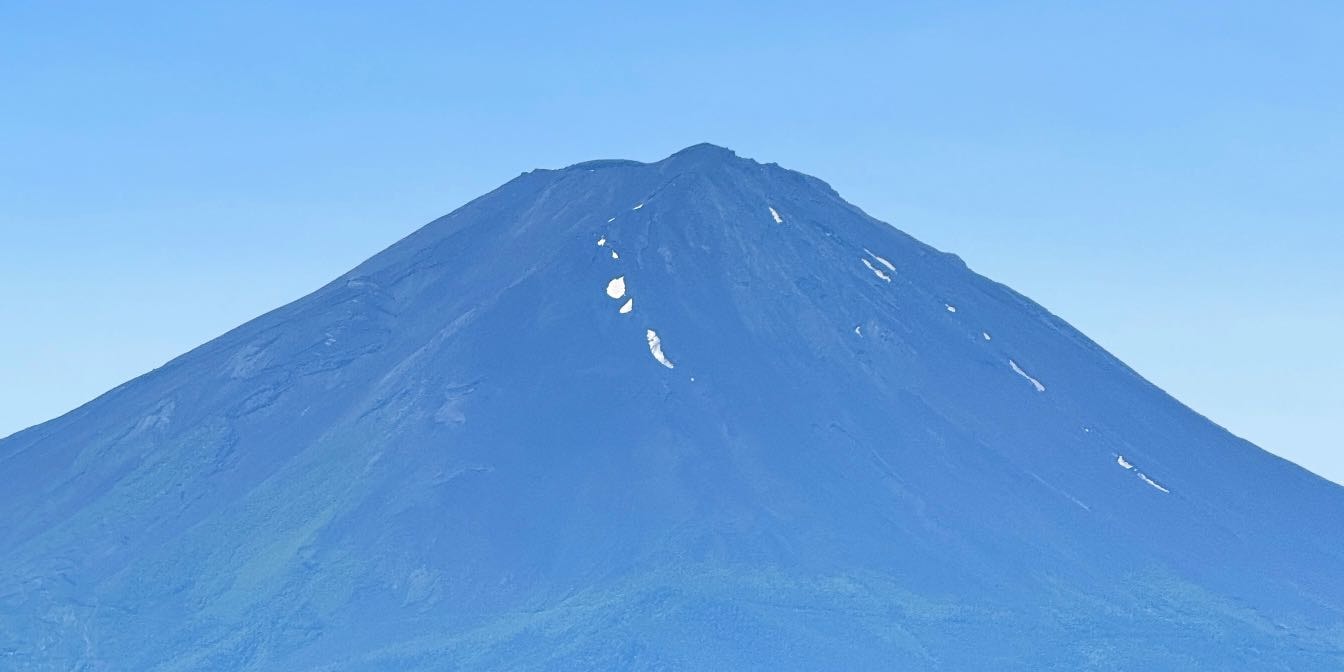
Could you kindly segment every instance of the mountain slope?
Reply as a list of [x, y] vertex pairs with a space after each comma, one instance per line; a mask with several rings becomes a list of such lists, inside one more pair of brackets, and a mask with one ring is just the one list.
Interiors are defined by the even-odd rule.
[[820, 180], [700, 144], [653, 164], [606, 160], [528, 173], [427, 226], [309, 296], [248, 323], [67, 415], [0, 442], [0, 660], [33, 670], [852, 669], [1337, 669], [1344, 663], [1344, 490], [1229, 434], [1167, 396], [1048, 311], [849, 205]]

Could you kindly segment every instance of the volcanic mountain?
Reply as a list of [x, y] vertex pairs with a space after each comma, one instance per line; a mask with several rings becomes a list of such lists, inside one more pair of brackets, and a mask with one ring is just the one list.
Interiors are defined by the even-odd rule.
[[0, 667], [16, 670], [417, 670], [1343, 670], [1344, 658], [1344, 489], [1237, 438], [1173, 399], [1046, 309], [851, 206], [819, 179], [699, 144], [655, 163], [598, 161], [526, 173], [410, 235], [314, 293], [247, 323], [64, 416], [0, 440]]

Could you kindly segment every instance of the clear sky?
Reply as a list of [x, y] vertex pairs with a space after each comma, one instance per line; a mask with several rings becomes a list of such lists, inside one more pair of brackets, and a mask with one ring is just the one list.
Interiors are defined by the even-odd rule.
[[702, 140], [819, 176], [855, 204], [1038, 300], [1192, 407], [1252, 442], [1344, 482], [1344, 347], [1344, 6], [1337, 2], [746, 3], [506, 3], [56, 2], [0, 1], [0, 436], [55, 416], [269, 309], [298, 298], [424, 223], [528, 169], [613, 157], [653, 160]]

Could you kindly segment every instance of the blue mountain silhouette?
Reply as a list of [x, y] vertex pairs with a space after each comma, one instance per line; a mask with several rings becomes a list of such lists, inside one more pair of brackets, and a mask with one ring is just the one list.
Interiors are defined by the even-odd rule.
[[412, 234], [309, 296], [255, 319], [62, 417], [0, 440], [0, 668], [19, 670], [1339, 670], [1344, 665], [1344, 490], [1229, 433], [1179, 403], [1039, 305], [849, 205], [821, 180], [701, 144], [654, 163], [599, 161], [527, 173]]

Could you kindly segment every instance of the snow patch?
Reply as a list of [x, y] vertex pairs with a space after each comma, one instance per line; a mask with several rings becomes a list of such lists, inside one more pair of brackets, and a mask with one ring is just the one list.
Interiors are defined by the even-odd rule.
[[1137, 470], [1132, 463], [1128, 461], [1121, 455], [1117, 455], [1116, 460], [1117, 464], [1126, 470], [1131, 471], [1147, 484], [1156, 489], [1164, 493], [1169, 494], [1170, 490], [1156, 482], [1141, 471]]
[[775, 222], [778, 224], [782, 224], [783, 220], [777, 211], [772, 207], [768, 207], [768, 209]]
[[888, 260], [880, 256], [873, 253], [866, 248], [863, 251], [875, 260], [883, 265], [890, 271], [894, 273], [896, 270], [895, 266]]
[[879, 278], [887, 282], [891, 282], [891, 278], [881, 270], [873, 265], [868, 259], [860, 258], [861, 262], [873, 273]]
[[607, 223], [610, 223], [615, 221], [616, 217], [613, 216], [607, 220]]
[[1170, 492], [1167, 488], [1163, 487], [1141, 472], [1136, 472], [1139, 477], [1145, 482], [1154, 488], [1164, 493], [1170, 494]]
[[982, 332], [982, 336], [985, 341], [989, 341], [992, 340], [991, 335], [986, 332]]
[[1031, 477], [1047, 488], [1068, 499], [1086, 511], [1091, 511], [1090, 507], [1067, 492], [1049, 483], [1036, 474], [1031, 472], [1027, 472]]
[[601, 247], [606, 245], [607, 241], [605, 237], [601, 237], [597, 243], [598, 246]]
[[619, 259], [619, 256], [617, 252], [613, 249], [612, 251], [611, 249], [611, 257], [614, 261], [615, 260]]
[[624, 276], [618, 276], [610, 281], [607, 286], [606, 291], [607, 295], [613, 299], [619, 299], [624, 296], [626, 290]]
[[1014, 360], [1010, 359], [1009, 362], [1013, 371], [1030, 382], [1036, 390], [1038, 392], [1044, 392], [1046, 388], [1043, 384], [1020, 368], [1018, 364]]
[[954, 306], [950, 304], [945, 304], [945, 307], [947, 311], [951, 313], [956, 313], [958, 309]]
[[654, 330], [650, 329], [646, 331], [646, 337], [651, 354], [657, 361], [667, 368], [672, 369], [675, 365], [663, 354], [661, 346], [661, 339]]
[[629, 298], [625, 303], [619, 310], [619, 314], [627, 314], [631, 312], [633, 308], [633, 298]]
[[638, 204], [631, 209], [635, 210], [638, 210], [644, 207], [644, 203], [640, 203]]
[[854, 329], [854, 333], [859, 336], [862, 336], [861, 327], [861, 325], [856, 325]]

